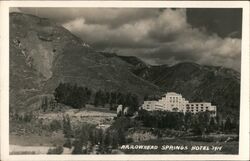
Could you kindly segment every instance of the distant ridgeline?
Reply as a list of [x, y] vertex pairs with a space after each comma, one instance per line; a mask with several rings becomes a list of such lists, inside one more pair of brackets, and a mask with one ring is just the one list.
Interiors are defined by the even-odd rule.
[[182, 95], [174, 92], [169, 92], [163, 96], [160, 100], [156, 101], [157, 100], [149, 101], [144, 101], [143, 106], [142, 104], [142, 109], [144, 109], [148, 111], [157, 111], [155, 110], [162, 111], [179, 112], [183, 112], [184, 114], [188, 112], [195, 114], [199, 112], [210, 112], [211, 116], [216, 116], [216, 106], [211, 105], [211, 103], [207, 102], [202, 102], [190, 103], [189, 101], [182, 97]]

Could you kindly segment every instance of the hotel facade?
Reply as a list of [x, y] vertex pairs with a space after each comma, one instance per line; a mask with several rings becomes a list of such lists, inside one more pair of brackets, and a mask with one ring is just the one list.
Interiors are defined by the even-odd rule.
[[214, 107], [211, 103], [207, 102], [190, 102], [184, 98], [183, 98], [181, 94], [178, 94], [174, 92], [169, 92], [163, 96], [160, 100], [156, 101], [144, 101], [143, 106], [142, 104], [142, 109], [144, 109], [148, 111], [156, 111], [154, 110], [162, 111], [179, 112], [183, 112], [184, 114], [188, 112], [195, 114], [199, 112], [206, 112], [206, 111], [210, 112], [211, 116], [216, 116], [217, 110], [215, 105]]

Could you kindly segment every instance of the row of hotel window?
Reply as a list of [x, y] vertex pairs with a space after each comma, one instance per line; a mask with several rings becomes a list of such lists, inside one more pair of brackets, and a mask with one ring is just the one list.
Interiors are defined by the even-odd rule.
[[[189, 108], [194, 109], [194, 107], [191, 107], [187, 106], [186, 109], [191, 109]], [[197, 105], [196, 108], [197, 110], [199, 107]], [[201, 109], [205, 108], [204, 107], [200, 107]], [[205, 107], [207, 109], [208, 109], [208, 105], [207, 107]]]
[[[205, 110], [204, 111], [202, 107], [201, 110], [197, 110], [199, 109], [197, 107], [195, 111], [192, 107], [192, 109], [188, 108], [186, 108], [186, 111], [189, 112], [194, 113], [196, 110], [196, 114], [198, 112], [202, 112], [209, 111], [208, 109], [208, 108], [207, 106]], [[215, 114], [217, 112], [213, 111], [210, 111], [212, 114]], [[146, 109], [150, 109], [149, 105], [147, 105]], [[155, 105], [161, 108], [164, 106]], [[176, 107], [174, 108], [172, 109], [179, 109]]]
[[[204, 111], [208, 112], [208, 111], [212, 114], [216, 114], [216, 111], [214, 111], [204, 110], [206, 111], [200, 110], [201, 111], [197, 110], [196, 111], [196, 113], [201, 112], [206, 112]], [[186, 110], [186, 112], [189, 112], [194, 113], [195, 111], [193, 110]]]
[[[194, 104], [186, 104], [187, 107], [192, 106], [194, 106]], [[198, 105], [203, 106], [204, 106], [204, 104], [195, 104], [195, 106], [200, 106]]]

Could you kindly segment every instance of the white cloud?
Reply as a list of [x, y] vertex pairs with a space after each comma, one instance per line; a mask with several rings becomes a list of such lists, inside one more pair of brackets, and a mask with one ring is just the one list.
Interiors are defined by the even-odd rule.
[[157, 64], [163, 64], [165, 63], [172, 64], [183, 61], [191, 61], [202, 64], [223, 66], [240, 70], [241, 40], [236, 38], [221, 38], [216, 33], [210, 34], [203, 30], [192, 27], [187, 21], [186, 9], [167, 9], [163, 10], [155, 9], [105, 9], [97, 8], [93, 9], [81, 8], [48, 8], [44, 9], [40, 8], [36, 9], [32, 9], [22, 8], [21, 11], [35, 14], [44, 17], [48, 17], [61, 22], [63, 26], [98, 50], [114, 50], [124, 55], [135, 55], [150, 63]]

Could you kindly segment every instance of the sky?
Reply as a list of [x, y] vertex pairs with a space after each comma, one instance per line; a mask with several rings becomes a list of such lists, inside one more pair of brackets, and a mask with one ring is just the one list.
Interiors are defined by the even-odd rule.
[[99, 51], [114, 52], [119, 55], [132, 56], [138, 57], [147, 63], [153, 65], [167, 64], [172, 65], [182, 62], [192, 62], [204, 65], [222, 66], [240, 71], [241, 49], [242, 9], [212, 9], [204, 8], [194, 9], [190, 8], [188, 9], [180, 8], [176, 9], [164, 8], [12, 8], [11, 11], [21, 12], [35, 15], [40, 17], [49, 18], [66, 28], [85, 42], [94, 48]]

